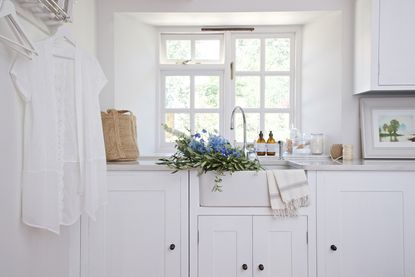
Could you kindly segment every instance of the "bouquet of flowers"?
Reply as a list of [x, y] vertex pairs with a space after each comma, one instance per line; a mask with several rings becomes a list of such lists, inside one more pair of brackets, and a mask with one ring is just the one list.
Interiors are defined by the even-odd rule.
[[208, 133], [205, 129], [198, 133], [188, 135], [184, 133], [164, 125], [164, 129], [177, 137], [175, 146], [177, 150], [173, 155], [167, 158], [163, 158], [159, 160], [158, 164], [165, 165], [175, 170], [174, 173], [180, 170], [199, 169], [199, 173], [205, 173], [213, 170], [216, 174], [213, 191], [222, 191], [221, 180], [225, 172], [231, 172], [247, 170], [256, 171], [262, 169], [258, 160], [249, 160], [244, 154], [242, 149], [236, 147], [232, 147], [228, 140], [216, 134]]

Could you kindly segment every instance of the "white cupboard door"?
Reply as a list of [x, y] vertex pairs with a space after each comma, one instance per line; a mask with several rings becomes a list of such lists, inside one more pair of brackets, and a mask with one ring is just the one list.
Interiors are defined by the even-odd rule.
[[319, 203], [318, 220], [319, 248], [318, 252], [321, 274], [318, 276], [327, 277], [335, 276], [340, 277], [402, 277], [415, 276], [414, 264], [415, 230], [414, 222], [415, 210], [415, 189], [414, 182], [415, 174], [406, 172], [330, 172], [321, 172], [318, 178], [318, 195]]
[[308, 276], [307, 216], [300, 216], [293, 218], [287, 218], [268, 216], [254, 216], [253, 221], [253, 277], [304, 277]]
[[252, 277], [252, 216], [199, 216], [199, 239], [198, 252], [199, 258], [198, 277]]
[[181, 184], [187, 180], [182, 173], [174, 175], [169, 172], [144, 172], [113, 174], [109, 174], [109, 203], [107, 207], [106, 231], [106, 277], [135, 277], [139, 276], [152, 277], [180, 277], [185, 276], [187, 269], [181, 267], [181, 254], [182, 250], [181, 232], [186, 232], [181, 227]]
[[415, 10], [415, 0], [379, 0], [379, 79], [379, 86], [415, 86], [415, 31], [415, 18], [414, 14]]

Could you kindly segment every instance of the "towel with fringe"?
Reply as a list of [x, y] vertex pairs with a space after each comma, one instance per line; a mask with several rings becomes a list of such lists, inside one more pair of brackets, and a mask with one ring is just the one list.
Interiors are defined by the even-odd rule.
[[301, 207], [305, 207], [309, 205], [310, 192], [306, 176], [304, 170], [299, 170], [292, 169], [288, 170], [267, 170], [266, 172], [268, 184], [271, 207], [275, 216], [297, 216], [297, 210]]

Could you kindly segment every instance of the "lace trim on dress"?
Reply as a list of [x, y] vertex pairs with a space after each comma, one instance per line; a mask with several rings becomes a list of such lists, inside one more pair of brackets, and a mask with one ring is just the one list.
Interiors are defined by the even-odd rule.
[[[58, 184], [57, 182], [58, 200], [58, 207], [59, 223], [61, 224], [63, 220], [64, 198], [64, 150], [65, 118], [65, 114], [64, 95], [63, 95], [65, 84], [63, 80], [62, 76], [65, 76], [64, 67], [61, 67], [60, 70], [55, 70], [55, 79], [57, 112], [57, 162]], [[63, 75], [59, 76], [58, 72]]]

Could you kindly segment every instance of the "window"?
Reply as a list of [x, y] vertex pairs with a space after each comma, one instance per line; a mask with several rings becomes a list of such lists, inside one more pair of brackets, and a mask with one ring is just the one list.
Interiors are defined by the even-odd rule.
[[[288, 33], [236, 33], [226, 32], [222, 34], [161, 34], [160, 57], [160, 122], [182, 131], [189, 130], [193, 132], [205, 129], [211, 132], [217, 131], [232, 141], [242, 142], [242, 120], [241, 115], [237, 114], [235, 132], [229, 130], [230, 114], [234, 106], [241, 106], [245, 111], [247, 119], [247, 142], [253, 142], [257, 137], [260, 130], [268, 133], [271, 129], [278, 140], [288, 138], [290, 125], [296, 122], [296, 111], [295, 106], [297, 93], [295, 89], [296, 75], [296, 31], [292, 31]], [[170, 149], [175, 138], [164, 132], [159, 132], [160, 150]]]
[[[233, 89], [235, 105], [243, 107], [246, 113], [248, 125], [247, 132], [247, 137], [248, 141], [253, 141], [258, 135], [259, 129], [266, 132], [273, 131], [276, 138], [283, 139], [288, 138], [290, 125], [293, 121], [294, 84], [295, 69], [293, 53], [295, 53], [294, 44], [294, 36], [285, 34], [263, 34], [261, 35], [234, 35], [232, 40], [233, 46], [234, 76]], [[237, 141], [242, 141], [242, 126], [236, 130], [235, 137]]]
[[[163, 102], [161, 116], [162, 121], [169, 126], [181, 131], [206, 129], [210, 131], [222, 132], [220, 120], [221, 112], [223, 109], [222, 105], [223, 87], [223, 71], [178, 71], [162, 71], [161, 77], [162, 81], [162, 91], [161, 98]], [[161, 142], [164, 144], [173, 142], [175, 138], [170, 134], [163, 132]]]
[[162, 64], [214, 64], [223, 63], [224, 51], [223, 35], [203, 34], [198, 35], [194, 34], [162, 34], [161, 44], [160, 59]]

